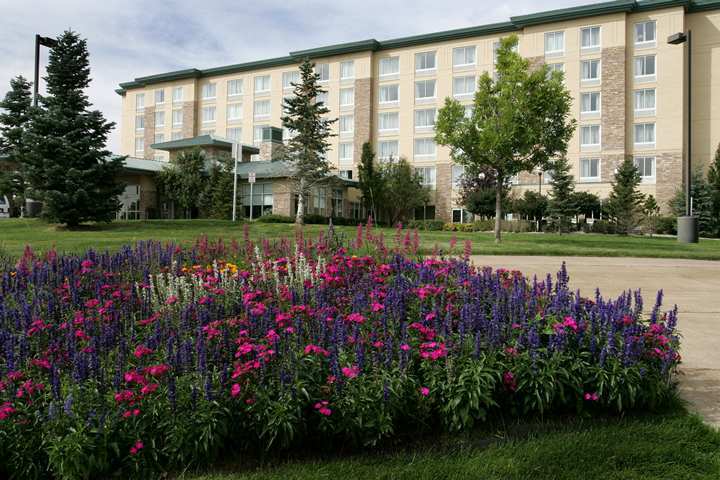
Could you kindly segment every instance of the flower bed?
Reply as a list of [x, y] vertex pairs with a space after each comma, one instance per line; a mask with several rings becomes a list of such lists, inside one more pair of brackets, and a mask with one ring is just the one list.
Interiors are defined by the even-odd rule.
[[[79, 257], [50, 254], [39, 260], [28, 251], [17, 266], [0, 274], [0, 476], [76, 478], [104, 477], [116, 474], [145, 477], [153, 472], [201, 464], [230, 453], [285, 449], [308, 443], [333, 442], [365, 446], [399, 435], [441, 430], [464, 431], [501, 411], [519, 415], [565, 412], [621, 411], [660, 403], [673, 393], [672, 373], [678, 363], [677, 310], [660, 313], [661, 293], [646, 319], [640, 292], [629, 292], [616, 299], [584, 298], [570, 291], [564, 266], [555, 279], [529, 280], [516, 271], [477, 269], [460, 259], [418, 258], [381, 248], [371, 256], [351, 256], [325, 239], [313, 243], [299, 238], [294, 252], [288, 241], [262, 247], [201, 243], [187, 250], [150, 241], [111, 255], [91, 252]], [[361, 231], [352, 245], [364, 249]]]

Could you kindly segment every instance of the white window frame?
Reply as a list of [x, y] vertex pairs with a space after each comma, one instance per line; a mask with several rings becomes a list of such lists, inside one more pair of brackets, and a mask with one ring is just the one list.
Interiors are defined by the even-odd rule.
[[[638, 170], [640, 174], [642, 184], [643, 183], [656, 183], [656, 167], [657, 157], [652, 155], [639, 155], [633, 157], [633, 163]], [[651, 160], [652, 170], [652, 175], [643, 175], [643, 174], [638, 167], [639, 160], [643, 162], [643, 170], [645, 170], [645, 163], [647, 160]]]
[[[471, 97], [475, 94], [477, 87], [477, 77], [474, 75], [466, 75], [462, 76], [454, 76], [452, 80], [453, 98], [467, 98]], [[472, 90], [469, 92], [465, 91], [461, 92], [456, 91], [456, 81], [463, 80], [463, 86], [466, 87], [468, 79], [472, 79]]]
[[165, 124], [165, 112], [163, 111], [156, 111], [154, 114], [155, 125], [155, 129], [159, 127], [164, 128]]
[[174, 104], [183, 102], [184, 92], [183, 86], [173, 87], [172, 99], [172, 103]]
[[[256, 94], [263, 94], [271, 92], [272, 86], [272, 82], [271, 75], [258, 75], [253, 78], [253, 92]], [[265, 84], [265, 79], [267, 79], [267, 89], [258, 89], [258, 80]]]
[[[352, 142], [340, 142], [338, 146], [338, 161], [339, 165], [344, 166], [352, 166], [353, 162], [353, 154], [354, 146]], [[343, 156], [344, 154], [347, 155], [348, 151], [350, 156]]]
[[[172, 125], [173, 127], [177, 127], [182, 126], [183, 122], [183, 110], [181, 109], [174, 109], [172, 112]], [[176, 122], [176, 114], [178, 114], [179, 112], [179, 121]]]
[[300, 72], [297, 70], [290, 71], [286, 71], [282, 73], [282, 83], [284, 91], [285, 90], [291, 89], [295, 88], [290, 83], [299, 83], [300, 79]]
[[[378, 131], [383, 133], [394, 132], [399, 131], [399, 112], [395, 111], [390, 112], [380, 112], [378, 115]], [[395, 118], [397, 122], [393, 122], [397, 125], [395, 127], [386, 128], [383, 126], [385, 118]]]
[[[658, 68], [657, 61], [657, 56], [654, 54], [648, 54], [644, 55], [638, 55], [633, 58], [633, 72], [635, 80], [640, 82], [647, 81], [654, 81], [657, 77], [657, 72]], [[647, 70], [647, 61], [649, 58], [653, 58], [653, 73], [650, 74], [646, 73], [638, 74], [638, 61], [642, 59], [643, 65], [643, 70]]]
[[[227, 96], [231, 98], [235, 97], [242, 96], [244, 92], [244, 83], [243, 79], [229, 79], [226, 84], [227, 92]], [[233, 86], [239, 86], [239, 87], [237, 92], [233, 92], [234, 88], [231, 88], [231, 84]]]
[[[590, 59], [586, 60], [581, 60], [580, 72], [581, 80], [581, 84], [595, 84], [600, 82], [602, 77], [602, 61], [599, 59]], [[597, 63], [597, 78], [582, 78], [583, 72], [583, 67], [585, 64], [592, 65], [593, 63]]]
[[[399, 140], [382, 140], [378, 142], [378, 158], [383, 161], [387, 161], [392, 157], [394, 160], [399, 158]], [[383, 152], [385, 146], [395, 146], [389, 150], [395, 150], [388, 155]]]
[[[477, 47], [474, 45], [465, 45], [467, 46], [455, 47], [452, 50], [452, 56], [453, 68], [459, 68], [473, 66], [477, 64]], [[468, 50], [472, 50], [472, 61], [463, 63], [456, 63], [456, 52], [460, 53], [461, 49], [463, 52], [463, 57], [466, 61], [468, 57], [467, 52]]]
[[[263, 99], [259, 100], [255, 100], [253, 103], [253, 120], [261, 120], [270, 118], [272, 113], [272, 105], [271, 100], [267, 99]], [[268, 112], [260, 112], [258, 108], [259, 105], [268, 105]]]
[[[657, 108], [657, 89], [653, 87], [648, 88], [644, 88], [636, 89], [633, 92], [633, 106], [634, 112], [636, 116], [654, 116]], [[652, 108], [638, 108], [638, 94], [642, 94], [643, 100], [649, 91], [653, 92], [654, 103]]]
[[[602, 29], [600, 25], [593, 25], [589, 26], [583, 27], [580, 30], [580, 46], [581, 52], [595, 52], [601, 50], [602, 40]], [[591, 31], [597, 29], [598, 33], [598, 43], [595, 45], [583, 46], [583, 35], [585, 31]], [[592, 38], [592, 32], [591, 35]]]
[[[432, 137], [423, 137], [419, 138], [415, 138], [413, 142], [413, 158], [418, 159], [429, 159], [436, 158], [437, 152], [437, 145]], [[422, 142], [424, 144], [433, 144], [432, 152], [428, 153], [418, 153], [418, 142]]]
[[[544, 37], [544, 55], [547, 57], [563, 56], [565, 52], [565, 31], [554, 31], [552, 32], [545, 32]], [[553, 50], [548, 50], [548, 41], [551, 37], [554, 41], [558, 35], [561, 39], [561, 48]]]
[[[340, 80], [345, 80], [354, 79], [355, 77], [354, 60], [349, 60], [340, 62]], [[348, 69], [350, 71], [350, 75], [346, 75]]]
[[[390, 56], [379, 59], [378, 68], [378, 73], [380, 78], [386, 77], [390, 77], [394, 76], [399, 75], [400, 68], [399, 63], [399, 56]], [[394, 71], [387, 72], [383, 72], [386, 66], [394, 64], [396, 67]]]
[[144, 111], [145, 105], [145, 94], [143, 93], [137, 93], [135, 97], [135, 110], [138, 111]]
[[[633, 124], [633, 143], [636, 148], [654, 148], [656, 144], [656, 140], [657, 130], [655, 122], [641, 122]], [[642, 126], [644, 131], [647, 131], [647, 126], [652, 126], [651, 130], [653, 134], [653, 141], [645, 141], [639, 142], [637, 133], [640, 126]]]
[[[581, 157], [579, 165], [579, 180], [584, 183], [599, 182], [601, 181], [601, 157]], [[597, 162], [597, 175], [593, 176], [583, 176], [583, 162], [589, 162], [590, 166], [587, 168], [591, 171], [592, 162]]]
[[[349, 114], [347, 115], [340, 115], [338, 121], [338, 130], [341, 135], [348, 135], [354, 133], [354, 114]], [[350, 128], [347, 130], [348, 124]]]
[[[415, 100], [420, 102], [425, 101], [435, 100], [437, 97], [437, 83], [435, 79], [423, 79], [421, 80], [417, 80], [414, 85], [415, 89]], [[418, 87], [423, 86], [426, 91], [428, 83], [432, 85], [432, 96], [418, 96]]]
[[[646, 20], [641, 22], [636, 22], [633, 29], [634, 43], [636, 47], [655, 47], [657, 40], [657, 22], [654, 20]], [[638, 27], [641, 26], [643, 27], [643, 37], [647, 37], [647, 24], [654, 24], [654, 40], [646, 40], [638, 41]]]
[[[216, 120], [216, 107], [212, 105], [208, 106], [202, 107], [201, 112], [201, 123], [203, 124], [207, 124], [214, 123]], [[207, 120], [206, 117], [206, 112], [212, 112], [212, 119]]]
[[[601, 148], [602, 140], [602, 128], [600, 124], [590, 124], [586, 125], [580, 125], [580, 142], [581, 150], [593, 150]], [[583, 133], [584, 129], [593, 129], [597, 127], [598, 135], [598, 143], [583, 143]]]
[[[226, 133], [225, 137], [236, 142], [241, 142], [242, 138], [242, 127], [234, 126], [230, 127], [226, 127]], [[230, 131], [238, 131], [240, 135], [234, 136], [230, 135]]]
[[421, 184], [424, 186], [435, 190], [437, 183], [437, 168], [434, 166], [419, 166], [414, 168], [414, 172], [422, 177]]
[[139, 132], [144, 131], [145, 125], [145, 120], [144, 115], [145, 114], [141, 113], [135, 115], [135, 128], [136, 132]]
[[215, 82], [207, 82], [202, 85], [201, 90], [202, 100], [212, 100], [216, 99], [217, 91], [217, 86]]
[[[135, 142], [134, 147], [136, 156], [138, 153], [142, 156], [144, 156], [144, 137], [135, 137]], [[137, 147], [140, 146], [140, 148]]]
[[[390, 105], [399, 103], [399, 84], [390, 84], [386, 85], [380, 85], [378, 96], [379, 96], [379, 104], [384, 105]], [[388, 91], [388, 89], [395, 89], [397, 93], [397, 98], [393, 100], [388, 100], [382, 101], [382, 91]]]
[[[414, 127], [416, 131], [427, 131], [434, 130], [437, 116], [437, 108], [428, 108], [426, 109], [416, 109], [414, 112]], [[426, 117], [427, 112], [432, 112], [432, 125], [418, 125], [418, 115], [422, 113], [423, 117]]]
[[159, 133], [155, 133], [154, 138], [153, 144], [157, 144], [164, 143], [164, 133], [160, 132]]
[[[415, 53], [414, 59], [415, 61], [415, 73], [426, 73], [433, 72], [437, 70], [437, 52], [433, 50], [434, 51], [428, 51]], [[433, 66], [429, 67], [419, 68], [418, 64], [423, 62], [422, 60], [432, 57], [432, 62]], [[425, 64], [429, 62], [424, 62]]]
[[[161, 89], [156, 89], [154, 92], [154, 97], [155, 105], [163, 105], [165, 102], [165, 89], [163, 88], [159, 88]], [[158, 101], [158, 95], [162, 98]]]
[[315, 71], [319, 76], [318, 82], [321, 83], [328, 82], [330, 79], [330, 63], [317, 63], [315, 66]]
[[[339, 89], [339, 106], [342, 107], [350, 107], [354, 106], [355, 102], [354, 103], [355, 97], [355, 91], [354, 87], [348, 87], [344, 88]], [[350, 99], [350, 103], [344, 103], [343, 97], [343, 93], [347, 93], [349, 91], [351, 92]]]
[[[580, 92], [580, 112], [581, 116], [597, 116], [601, 114], [602, 108], [602, 95], [600, 91], [593, 91], [589, 92]], [[597, 110], [584, 110], [584, 100], [588, 96], [597, 96]], [[592, 99], [589, 103], [592, 104]]]
[[[238, 121], [243, 119], [243, 104], [239, 102], [232, 103], [227, 103], [226, 116], [227, 121]], [[238, 116], [231, 116], [231, 111], [237, 109]]]

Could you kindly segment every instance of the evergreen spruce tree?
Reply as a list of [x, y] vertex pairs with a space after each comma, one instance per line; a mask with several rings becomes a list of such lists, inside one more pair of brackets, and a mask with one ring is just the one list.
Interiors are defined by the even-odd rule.
[[11, 212], [17, 213], [24, 200], [26, 185], [22, 171], [27, 153], [26, 130], [32, 110], [31, 84], [22, 75], [10, 80], [10, 89], [0, 103], [0, 195], [7, 195], [10, 202]]
[[325, 155], [330, 147], [328, 140], [331, 135], [331, 125], [337, 120], [324, 118], [329, 111], [322, 101], [317, 100], [318, 94], [327, 92], [318, 85], [320, 76], [314, 70], [314, 64], [306, 58], [300, 66], [301, 82], [292, 84], [294, 88], [293, 95], [285, 100], [283, 106], [285, 114], [282, 118], [283, 125], [291, 131], [292, 136], [283, 154], [284, 159], [291, 164], [294, 191], [298, 199], [295, 224], [302, 224], [306, 196], [312, 187], [327, 178], [330, 168]]
[[27, 134], [29, 149], [27, 157], [27, 178], [34, 192], [44, 203], [43, 214], [47, 219], [73, 227], [88, 221], [111, 221], [119, 207], [118, 196], [125, 188], [115, 180], [123, 167], [124, 158], [111, 158], [111, 152], [105, 149], [107, 138], [115, 123], [106, 121], [99, 110], [90, 110], [91, 105], [85, 92], [90, 82], [89, 58], [86, 41], [73, 31], [66, 31], [57, 40], [57, 44], [50, 51], [46, 80], [48, 95], [40, 99], [41, 107], [32, 115]]
[[550, 182], [551, 188], [550, 197], [548, 207], [548, 213], [551, 224], [557, 229], [558, 233], [569, 230], [571, 223], [571, 219], [576, 213], [576, 209], [574, 195], [574, 178], [570, 173], [570, 166], [567, 158], [563, 155], [554, 161], [552, 171], [553, 171], [552, 178]]
[[720, 145], [718, 145], [713, 161], [708, 170], [708, 181], [711, 197], [711, 204], [712, 226], [714, 236], [720, 236]]
[[642, 208], [643, 213], [644, 217], [644, 222], [651, 237], [656, 231], [657, 229], [657, 217], [660, 213], [660, 209], [653, 195], [647, 195], [643, 203]]
[[615, 223], [617, 233], [625, 235], [631, 233], [634, 228], [637, 227], [642, 219], [642, 207], [644, 200], [644, 195], [637, 190], [641, 180], [640, 175], [631, 158], [627, 157], [618, 168], [607, 205], [608, 213], [611, 219]]
[[[704, 237], [713, 236], [716, 222], [712, 212], [713, 204], [713, 197], [711, 185], [706, 179], [700, 169], [696, 169], [692, 174], [691, 195], [692, 214], [697, 219], [699, 235]], [[671, 209], [676, 216], [681, 216], [685, 215], [685, 194], [684, 189], [678, 188], [675, 196], [670, 202]]]
[[374, 164], [375, 155], [369, 142], [365, 142], [362, 146], [362, 152], [360, 164], [358, 165], [359, 187], [362, 193], [362, 201], [368, 213], [375, 221], [379, 220], [378, 206], [383, 204], [383, 179], [381, 171]]

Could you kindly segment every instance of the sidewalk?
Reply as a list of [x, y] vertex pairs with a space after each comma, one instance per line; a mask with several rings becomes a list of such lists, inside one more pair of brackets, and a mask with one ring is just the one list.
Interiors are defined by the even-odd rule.
[[529, 276], [536, 275], [544, 277], [548, 273], [555, 274], [565, 260], [570, 277], [570, 284], [573, 289], [580, 289], [582, 295], [592, 296], [595, 288], [599, 287], [603, 296], [612, 297], [619, 295], [623, 290], [642, 288], [646, 310], [654, 303], [657, 290], [664, 289], [664, 309], [670, 309], [676, 303], [679, 308], [678, 328], [682, 336], [681, 353], [683, 357], [680, 380], [681, 396], [690, 402], [691, 407], [716, 427], [720, 427], [720, 262], [694, 260], [609, 257], [484, 256], [474, 255], [471, 260], [476, 264], [520, 270]]

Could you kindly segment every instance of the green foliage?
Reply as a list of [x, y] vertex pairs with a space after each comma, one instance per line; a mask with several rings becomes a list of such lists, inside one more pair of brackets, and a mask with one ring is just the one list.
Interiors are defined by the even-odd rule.
[[[697, 218], [699, 234], [702, 236], [710, 237], [715, 234], [717, 220], [713, 215], [712, 211], [713, 207], [713, 191], [711, 185], [703, 176], [701, 171], [697, 170], [693, 172], [691, 188], [692, 208], [693, 215]], [[679, 188], [670, 203], [671, 210], [675, 215], [680, 216], [685, 215], [685, 198], [684, 189]]]
[[573, 197], [575, 185], [574, 178], [570, 173], [570, 166], [566, 156], [562, 155], [553, 162], [552, 167], [553, 174], [550, 182], [551, 188], [550, 198], [548, 206], [548, 214], [550, 218], [550, 224], [556, 229], [558, 233], [569, 230], [571, 223], [571, 219], [577, 212]]
[[517, 213], [527, 219], [541, 220], [546, 215], [548, 207], [548, 198], [545, 196], [533, 190], [526, 190], [522, 197], [516, 199], [513, 203], [514, 212]]
[[391, 225], [395, 225], [397, 222], [411, 218], [414, 214], [415, 209], [422, 206], [429, 201], [429, 190], [423, 186], [421, 177], [403, 157], [396, 161], [391, 159], [381, 165], [380, 171], [385, 192], [383, 196], [384, 203], [383, 208], [384, 213], [383, 217], [387, 219]]
[[616, 226], [617, 233], [625, 235], [629, 234], [638, 226], [642, 219], [642, 207], [644, 200], [644, 196], [638, 189], [641, 180], [640, 175], [631, 158], [628, 156], [618, 168], [611, 193], [607, 203], [608, 214], [611, 220]]
[[[496, 206], [497, 184], [495, 172], [487, 167], [477, 168], [470, 168], [466, 167], [463, 175], [460, 181], [459, 196], [459, 203], [463, 205], [466, 210], [473, 214], [482, 218], [494, 218], [496, 214]], [[501, 194], [502, 210], [507, 211], [511, 207], [510, 188], [508, 183], [502, 184]]]
[[284, 151], [283, 156], [292, 166], [292, 176], [295, 186], [295, 192], [298, 196], [298, 209], [295, 222], [302, 225], [305, 197], [308, 191], [312, 186], [326, 178], [330, 171], [326, 155], [330, 147], [328, 140], [331, 135], [331, 126], [338, 119], [328, 119], [323, 116], [330, 112], [325, 104], [317, 99], [318, 94], [327, 92], [318, 85], [320, 76], [314, 70], [315, 65], [307, 57], [299, 67], [301, 78], [300, 83], [293, 83], [293, 95], [286, 97], [283, 103], [284, 114], [281, 119], [284, 126], [289, 129], [292, 134], [287, 146]]
[[660, 208], [657, 203], [653, 195], [648, 195], [643, 203], [642, 209], [644, 217], [644, 223], [650, 235], [656, 233], [657, 229], [657, 222], [658, 216], [660, 212]]
[[205, 168], [207, 161], [205, 154], [199, 148], [191, 151], [182, 152], [160, 172], [157, 175], [157, 183], [161, 195], [168, 200], [175, 202], [176, 207], [184, 211], [185, 218], [192, 218], [193, 212], [199, 208], [201, 200], [201, 194], [206, 188], [206, 182]]
[[10, 202], [11, 216], [18, 216], [20, 207], [24, 203], [25, 191], [27, 187], [23, 170], [28, 148], [26, 141], [26, 129], [32, 112], [31, 85], [22, 75], [10, 80], [10, 89], [0, 103], [0, 195], [7, 195]]
[[383, 197], [385, 193], [385, 188], [382, 173], [375, 165], [375, 154], [369, 141], [362, 144], [362, 151], [361, 160], [358, 166], [359, 186], [362, 193], [362, 202], [371, 217], [378, 219], [379, 206], [384, 204]]
[[518, 36], [512, 35], [501, 40], [497, 54], [496, 81], [486, 71], [480, 78], [474, 99], [474, 107], [471, 115], [466, 116], [464, 107], [456, 100], [448, 98], [439, 113], [436, 125], [436, 143], [449, 146], [453, 160], [469, 168], [490, 168], [495, 172], [496, 184], [496, 241], [500, 242], [500, 221], [502, 217], [502, 189], [510, 177], [524, 171], [532, 171], [539, 167], [546, 167], [551, 159], [564, 154], [575, 127], [575, 122], [570, 118], [571, 96], [562, 81], [562, 75], [558, 73], [549, 76], [547, 66], [531, 69], [528, 61], [515, 52]]
[[118, 196], [125, 187], [115, 180], [122, 170], [124, 158], [111, 156], [111, 152], [105, 149], [107, 138], [115, 123], [106, 121], [99, 110], [90, 110], [91, 105], [84, 91], [90, 84], [89, 58], [86, 41], [73, 31], [66, 31], [57, 40], [57, 45], [50, 50], [46, 80], [48, 95], [40, 99], [41, 108], [34, 112], [29, 123], [26, 143], [30, 146], [26, 161], [27, 177], [35, 195], [44, 202], [43, 214], [47, 219], [73, 227], [88, 221], [111, 221], [119, 208]]
[[710, 166], [707, 174], [711, 200], [711, 205], [710, 210], [714, 225], [714, 236], [720, 237], [720, 145], [718, 145], [713, 161]]
[[426, 231], [440, 231], [444, 228], [445, 222], [441, 220], [436, 219], [434, 220], [411, 220], [406, 223], [403, 227], [410, 229], [416, 229]]
[[600, 198], [595, 194], [585, 191], [575, 191], [572, 195], [572, 202], [576, 214], [585, 216], [587, 218], [593, 218], [597, 219], [600, 217], [601, 207]]
[[[201, 193], [199, 201], [199, 205], [202, 216], [206, 218], [223, 219], [228, 220], [232, 218], [232, 202], [234, 182], [233, 174], [234, 166], [234, 161], [229, 155], [223, 155], [214, 159], [209, 169], [209, 172], [205, 182], [205, 186]], [[237, 204], [239, 209], [239, 199], [237, 199]]]

